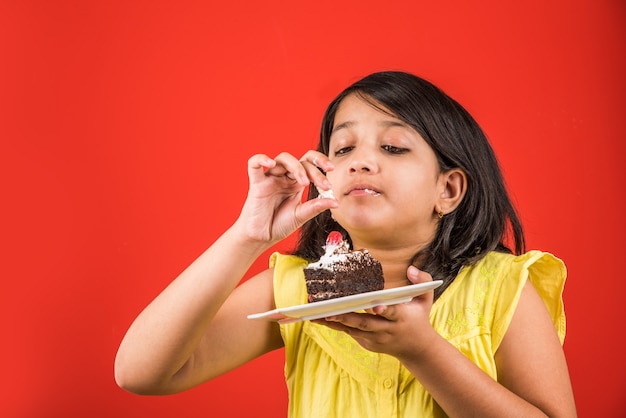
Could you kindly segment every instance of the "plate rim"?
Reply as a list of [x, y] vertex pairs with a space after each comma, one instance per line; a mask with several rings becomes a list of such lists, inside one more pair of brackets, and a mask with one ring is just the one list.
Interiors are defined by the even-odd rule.
[[[386, 297], [386, 301], [394, 302], [394, 298], [399, 299], [418, 296], [436, 288], [443, 284], [442, 280], [431, 281], [375, 291], [357, 294], [338, 298], [274, 309], [260, 313], [248, 314], [247, 318], [253, 320], [263, 320], [283, 322], [294, 322], [321, 318], [332, 315], [332, 311], [319, 313], [307, 314], [307, 311], [319, 309], [321, 307], [340, 305], [349, 303], [349, 312], [372, 307], [370, 299], [381, 296]], [[373, 306], [381, 305], [385, 305], [385, 299], [380, 303], [376, 302]], [[392, 305], [401, 302], [395, 302], [388, 305]]]

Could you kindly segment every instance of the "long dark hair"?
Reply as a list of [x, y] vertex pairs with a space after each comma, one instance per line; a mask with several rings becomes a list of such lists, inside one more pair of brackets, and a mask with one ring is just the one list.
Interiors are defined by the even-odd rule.
[[[430, 273], [435, 280], [443, 280], [444, 284], [435, 291], [436, 299], [454, 279], [462, 267], [475, 263], [491, 251], [496, 251], [520, 254], [525, 251], [525, 240], [522, 226], [507, 192], [497, 159], [483, 131], [471, 115], [457, 102], [431, 83], [412, 74], [394, 71], [373, 73], [348, 87], [330, 103], [323, 118], [317, 150], [328, 155], [330, 138], [337, 109], [344, 98], [351, 94], [356, 94], [378, 108], [383, 108], [415, 129], [435, 152], [441, 173], [457, 167], [466, 173], [468, 182], [466, 194], [457, 208], [440, 220], [434, 239], [429, 245], [413, 257], [413, 264]], [[301, 229], [298, 244], [293, 254], [313, 261], [321, 256], [327, 234], [333, 230], [339, 230], [349, 240], [347, 232], [331, 218], [330, 211], [325, 211], [305, 224]], [[313, 186], [309, 191], [309, 199], [317, 197], [318, 193]], [[513, 251], [506, 245], [507, 241], [513, 244]]]

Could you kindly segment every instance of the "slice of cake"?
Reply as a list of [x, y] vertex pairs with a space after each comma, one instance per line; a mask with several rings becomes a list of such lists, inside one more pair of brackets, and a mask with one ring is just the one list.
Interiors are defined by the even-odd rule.
[[324, 248], [325, 252], [318, 262], [311, 263], [305, 267], [304, 272], [307, 289], [309, 297], [309, 302], [313, 302], [384, 289], [384, 279], [381, 264], [365, 249], [358, 251], [350, 251], [348, 242], [344, 240], [339, 232], [334, 231], [329, 234]]

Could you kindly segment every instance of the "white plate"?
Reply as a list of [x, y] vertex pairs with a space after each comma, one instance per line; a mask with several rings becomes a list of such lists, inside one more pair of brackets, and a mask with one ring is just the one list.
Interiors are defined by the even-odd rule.
[[413, 297], [420, 295], [438, 287], [444, 282], [440, 280], [435, 281], [364, 293], [284, 308], [279, 308], [262, 313], [248, 315], [247, 319], [255, 319], [271, 321], [276, 321], [282, 324], [317, 319], [356, 311], [370, 308], [382, 305], [388, 306], [411, 301]]

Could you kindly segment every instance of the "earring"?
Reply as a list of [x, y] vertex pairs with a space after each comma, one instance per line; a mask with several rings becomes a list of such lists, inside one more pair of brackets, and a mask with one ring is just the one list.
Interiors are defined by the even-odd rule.
[[444, 214], [440, 209], [437, 214], [439, 219], [442, 219], [444, 215]]

